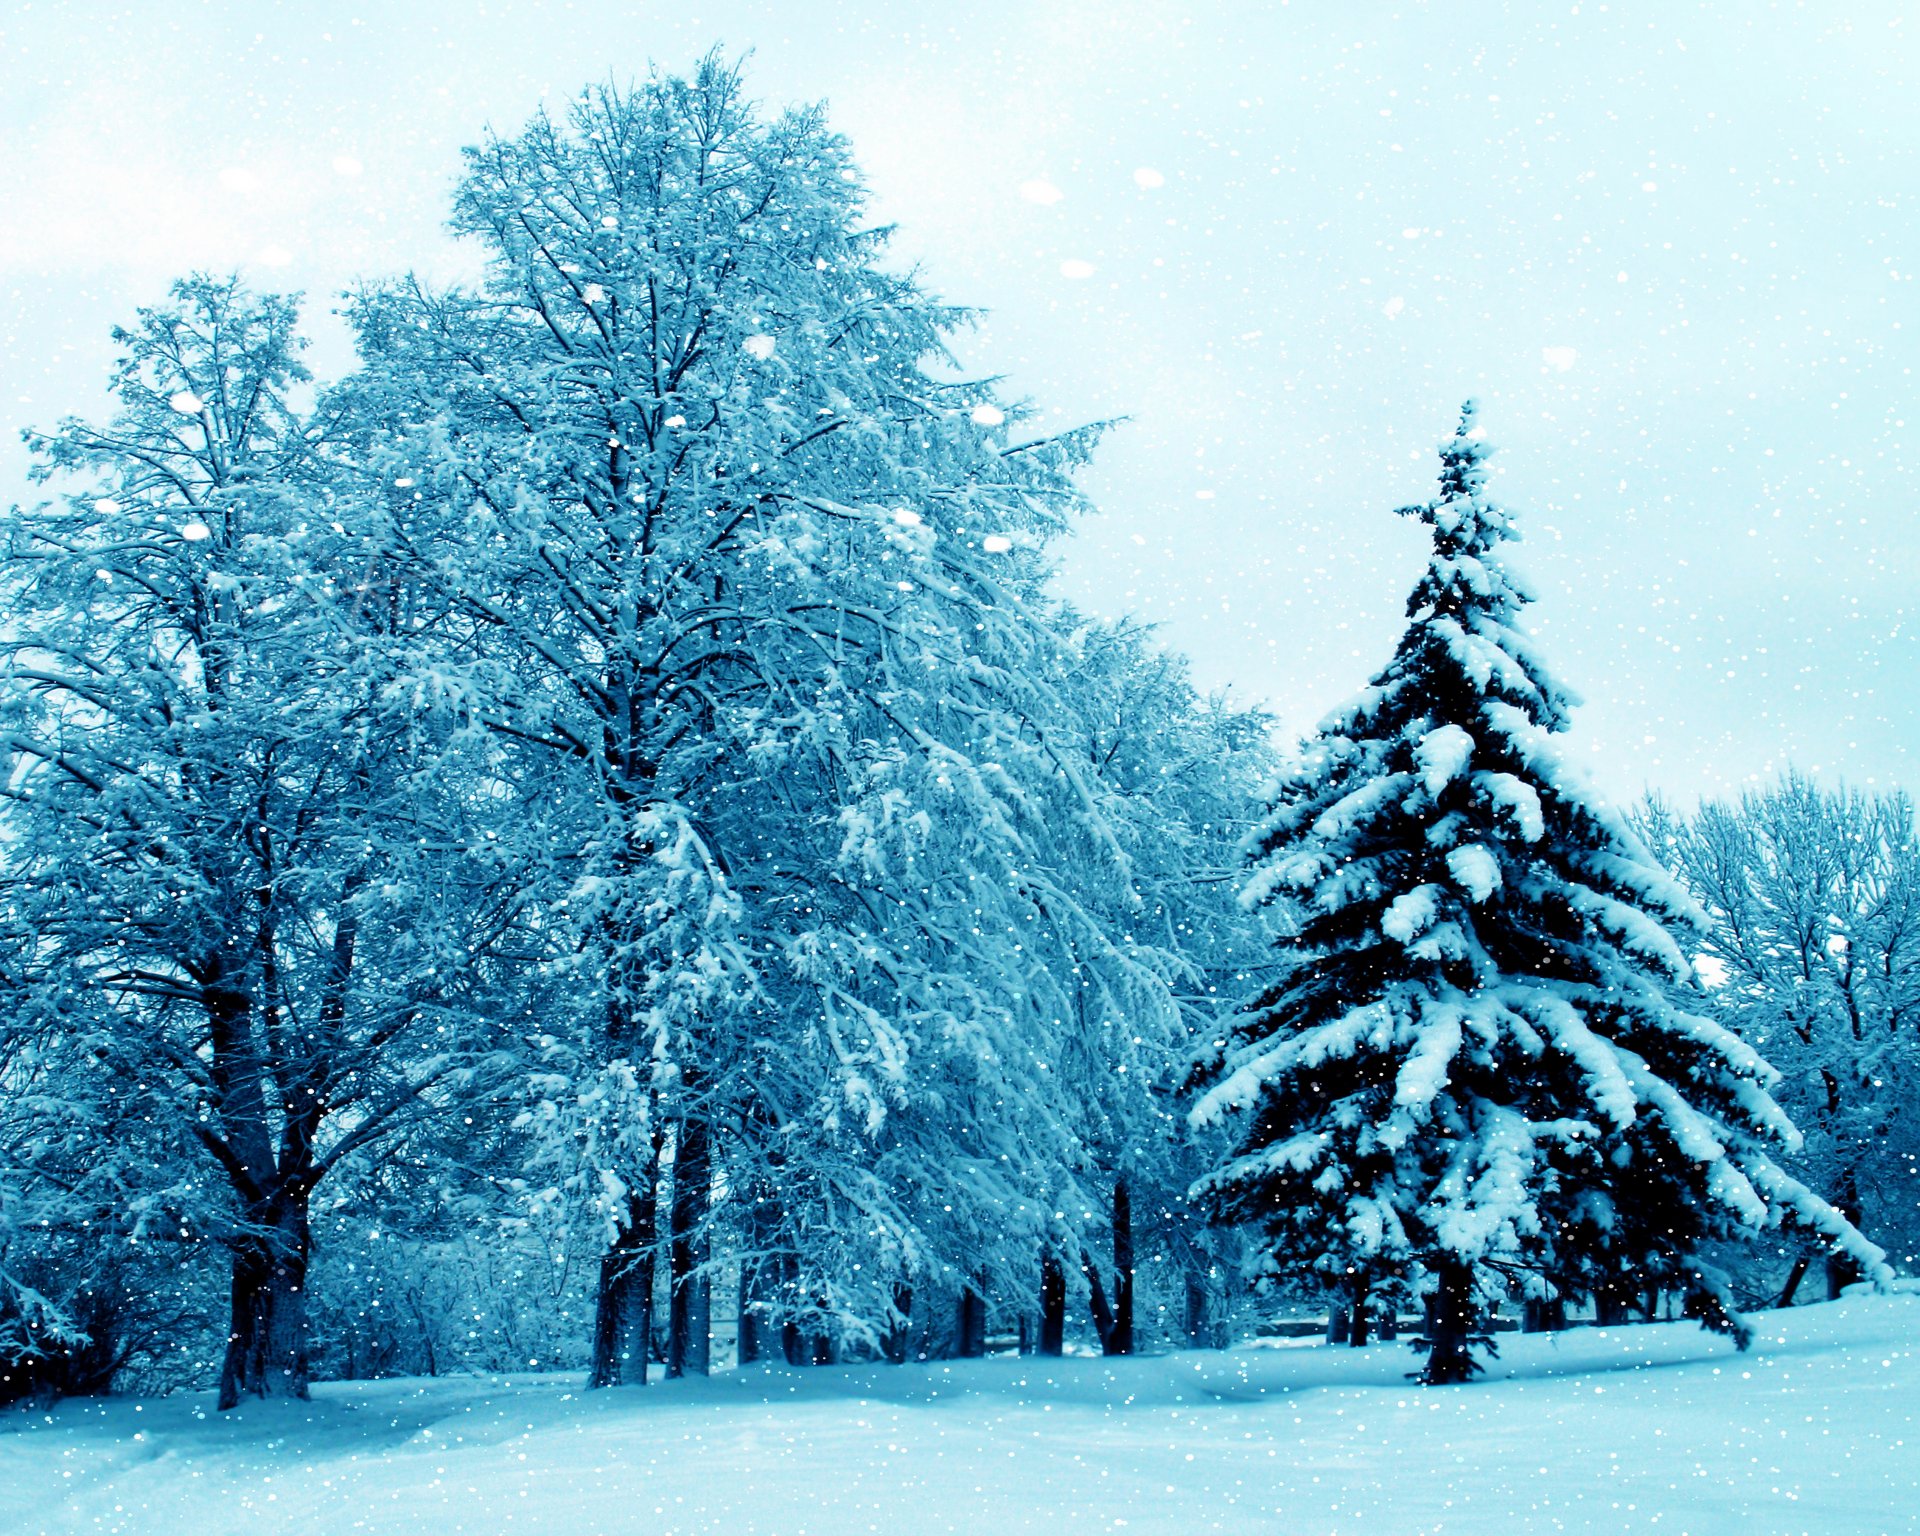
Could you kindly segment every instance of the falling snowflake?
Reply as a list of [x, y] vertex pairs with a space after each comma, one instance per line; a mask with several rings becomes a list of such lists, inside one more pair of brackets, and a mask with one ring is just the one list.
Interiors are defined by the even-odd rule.
[[1138, 187], [1144, 190], [1152, 190], [1160, 188], [1165, 185], [1165, 176], [1157, 170], [1149, 167], [1140, 167], [1133, 172], [1133, 180]]
[[1011, 539], [1004, 535], [987, 535], [983, 540], [982, 546], [986, 553], [1004, 553], [1010, 551], [1012, 544]]
[[776, 348], [776, 339], [771, 335], [763, 333], [756, 333], [745, 338], [742, 343], [743, 350], [756, 359], [765, 360], [772, 356]]
[[1075, 280], [1085, 279], [1093, 275], [1097, 269], [1093, 263], [1077, 258], [1071, 258], [1061, 262], [1059, 270], [1064, 277]]
[[183, 525], [180, 530], [181, 537], [190, 542], [199, 542], [208, 539], [211, 535], [211, 530], [205, 523], [195, 520]]
[[198, 395], [190, 389], [183, 389], [170, 396], [169, 403], [172, 410], [180, 414], [190, 416], [199, 414], [204, 408], [204, 403]]
[[969, 418], [978, 426], [990, 428], [1002, 425], [1005, 420], [1004, 412], [990, 403], [981, 403], [972, 408]]
[[1037, 178], [1024, 181], [1019, 188], [1020, 194], [1027, 201], [1042, 205], [1051, 205], [1062, 200], [1064, 194], [1056, 185], [1044, 179]]

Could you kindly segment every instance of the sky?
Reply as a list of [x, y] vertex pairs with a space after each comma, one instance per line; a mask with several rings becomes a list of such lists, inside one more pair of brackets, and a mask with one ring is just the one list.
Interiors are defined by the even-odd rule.
[[1086, 482], [1100, 509], [1062, 551], [1061, 590], [1090, 609], [1153, 620], [1205, 687], [1272, 708], [1288, 733], [1308, 731], [1389, 657], [1424, 553], [1421, 529], [1392, 510], [1431, 495], [1438, 444], [1470, 395], [1498, 454], [1492, 493], [1521, 514], [1530, 626], [1554, 671], [1585, 699], [1566, 750], [1615, 798], [1725, 796], [1794, 766], [1865, 788], [1920, 787], [1913, 343], [1920, 330], [1920, 74], [1914, 21], [1883, 0], [1491, 3], [804, 0], [334, 3], [0, 3], [0, 504], [30, 498], [19, 429], [103, 410], [111, 330], [187, 270], [241, 270], [255, 285], [307, 293], [319, 373], [351, 366], [333, 296], [350, 283], [412, 269], [458, 278], [476, 263], [441, 230], [462, 147], [600, 81], [688, 69], [711, 45], [750, 55], [750, 90], [771, 106], [822, 99], [868, 173], [874, 219], [897, 226], [893, 258], [984, 318], [957, 342], [962, 360], [1065, 422], [1118, 420]]

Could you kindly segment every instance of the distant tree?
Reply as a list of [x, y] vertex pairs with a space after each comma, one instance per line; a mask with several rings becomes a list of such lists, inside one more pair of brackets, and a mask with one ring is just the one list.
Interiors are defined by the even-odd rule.
[[1414, 1280], [1431, 1301], [1425, 1382], [1463, 1382], [1478, 1368], [1470, 1349], [1479, 1305], [1517, 1283], [1532, 1296], [1594, 1291], [1624, 1268], [1648, 1283], [1685, 1288], [1708, 1325], [1747, 1337], [1706, 1246], [1784, 1220], [1804, 1225], [1878, 1276], [1883, 1256], [1841, 1215], [1782, 1171], [1774, 1157], [1800, 1140], [1767, 1091], [1779, 1075], [1729, 1030], [1674, 1000], [1690, 969], [1673, 931], [1691, 932], [1700, 915], [1627, 826], [1560, 759], [1551, 738], [1566, 729], [1571, 702], [1515, 626], [1528, 594], [1499, 555], [1513, 522], [1484, 492], [1486, 447], [1470, 403], [1442, 453], [1439, 497], [1403, 511], [1432, 530], [1432, 555], [1408, 602], [1409, 625], [1387, 667], [1308, 743], [1250, 844], [1255, 867], [1244, 898], [1257, 904], [1287, 891], [1300, 902], [1299, 926], [1278, 942], [1284, 970], [1203, 1056], [1199, 1124], [1244, 1115], [1238, 1153], [1202, 1180], [1198, 1192], [1222, 1217], [1258, 1228], [1266, 1273], [1350, 1286]]
[[[1185, 1203], [1185, 1191], [1202, 1168], [1200, 1147], [1185, 1131], [1180, 1094], [1196, 1042], [1210, 1038], [1245, 990], [1248, 970], [1266, 959], [1267, 924], [1236, 901], [1238, 846], [1275, 764], [1266, 715], [1197, 695], [1182, 658], [1155, 647], [1150, 631], [1134, 623], [1080, 623], [1076, 627], [1075, 707], [1080, 724], [1076, 746], [1106, 796], [1107, 817], [1127, 853], [1125, 879], [1105, 887], [1085, 882], [1071, 862], [1061, 875], [1099, 906], [1103, 931], [1122, 935], [1123, 949], [1110, 959], [1071, 945], [1050, 964], [1066, 979], [1067, 1030], [1058, 1064], [1074, 1117], [1076, 1156], [1093, 1202], [1078, 1224], [1055, 1223], [1043, 1263], [1042, 1312], [1060, 1304], [1068, 1288], [1045, 1269], [1065, 1257], [1077, 1290], [1084, 1288], [1096, 1335], [1107, 1354], [1132, 1353], [1140, 1339], [1138, 1264], [1171, 1265], [1185, 1333], [1204, 1338], [1223, 1303], [1215, 1238]], [[1144, 986], [1124, 984], [1128, 961], [1153, 965]], [[1106, 1258], [1094, 1253], [1080, 1227], [1105, 1228]], [[1046, 1319], [1040, 1333], [1050, 1342], [1061, 1335], [1058, 1320]]]
[[[1785, 1073], [1777, 1095], [1807, 1139], [1795, 1166], [1851, 1221], [1914, 1252], [1920, 1174], [1914, 1163], [1920, 1143], [1920, 844], [1912, 803], [1903, 793], [1825, 789], [1797, 772], [1776, 786], [1746, 792], [1736, 801], [1712, 801], [1684, 819], [1657, 801], [1643, 810], [1640, 829], [1708, 916], [1697, 947], [1714, 979], [1709, 1009]], [[1863, 1277], [1858, 1259], [1845, 1249], [1828, 1253], [1828, 1294]], [[1789, 1297], [1806, 1265], [1803, 1259], [1788, 1286]]]

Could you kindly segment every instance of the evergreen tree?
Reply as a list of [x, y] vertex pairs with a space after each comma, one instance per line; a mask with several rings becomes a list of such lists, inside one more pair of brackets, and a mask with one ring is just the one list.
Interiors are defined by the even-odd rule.
[[1355, 1288], [1411, 1284], [1430, 1299], [1427, 1383], [1468, 1380], [1476, 1309], [1516, 1285], [1535, 1297], [1595, 1292], [1623, 1273], [1645, 1286], [1682, 1287], [1707, 1324], [1746, 1337], [1706, 1245], [1784, 1221], [1801, 1223], [1883, 1275], [1883, 1254], [1773, 1161], [1800, 1138], [1767, 1091], [1778, 1076], [1747, 1043], [1684, 1005], [1690, 966], [1674, 934], [1695, 928], [1699, 909], [1654, 863], [1633, 831], [1561, 761], [1552, 738], [1567, 728], [1572, 695], [1552, 679], [1516, 624], [1529, 593], [1500, 556], [1513, 520], [1484, 494], [1486, 447], [1470, 402], [1442, 456], [1439, 497], [1403, 511], [1431, 529], [1432, 555], [1408, 602], [1409, 624], [1391, 661], [1358, 698], [1321, 724], [1249, 844], [1255, 867], [1242, 898], [1255, 905], [1289, 892], [1301, 905], [1297, 927], [1279, 942], [1284, 969], [1201, 1059], [1197, 1124], [1245, 1114], [1238, 1152], [1196, 1187], [1220, 1217], [1259, 1226], [1265, 1273]]

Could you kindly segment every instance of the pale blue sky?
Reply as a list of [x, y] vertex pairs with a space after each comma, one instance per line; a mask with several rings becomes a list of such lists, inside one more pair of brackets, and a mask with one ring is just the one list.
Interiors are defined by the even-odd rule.
[[1615, 794], [1720, 792], [1793, 762], [1868, 784], [1920, 782], [1913, 339], [1920, 326], [1920, 83], [1912, 24], [1890, 3], [1370, 4], [880, 3], [269, 4], [0, 5], [0, 499], [22, 495], [17, 427], [97, 406], [111, 326], [184, 269], [242, 267], [258, 284], [305, 289], [316, 314], [323, 371], [345, 360], [327, 295], [359, 275], [464, 263], [438, 229], [461, 144], [603, 76], [688, 66], [712, 42], [754, 51], [752, 89], [769, 102], [824, 98], [870, 174], [877, 216], [900, 224], [899, 250], [947, 297], [992, 311], [964, 354], [1070, 419], [1127, 414], [1089, 481], [1104, 509], [1065, 553], [1064, 587], [1090, 606], [1159, 619], [1206, 683], [1266, 701], [1303, 729], [1386, 659], [1421, 546], [1390, 508], [1422, 497], [1460, 397], [1481, 398], [1503, 498], [1524, 511], [1535, 630], [1559, 673], [1588, 698], [1569, 749]]

